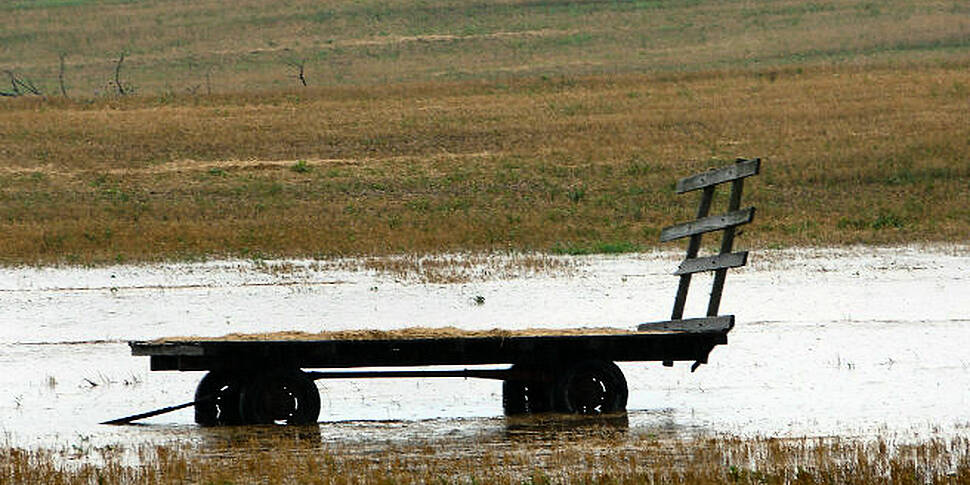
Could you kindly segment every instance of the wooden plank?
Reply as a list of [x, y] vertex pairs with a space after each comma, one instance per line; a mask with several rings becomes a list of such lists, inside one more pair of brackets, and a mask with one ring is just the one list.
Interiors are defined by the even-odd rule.
[[730, 212], [720, 215], [710, 216], [684, 223], [674, 225], [663, 229], [660, 238], [661, 242], [667, 242], [685, 237], [716, 231], [748, 223], [752, 221], [754, 216], [755, 210], [753, 206], [746, 209]]
[[758, 174], [760, 169], [760, 159], [756, 158], [751, 160], [740, 160], [732, 165], [709, 171], [684, 178], [678, 181], [675, 189], [678, 194], [687, 192]]
[[641, 324], [637, 327], [639, 331], [659, 330], [685, 332], [688, 333], [703, 333], [728, 332], [734, 325], [734, 315], [719, 316], [654, 322]]
[[269, 368], [337, 369], [359, 367], [388, 367], [444, 365], [513, 364], [518, 362], [553, 363], [590, 358], [617, 361], [672, 361], [704, 359], [714, 346], [727, 343], [726, 332], [667, 331], [657, 328], [652, 331], [637, 331], [632, 328], [629, 334], [585, 336], [531, 337], [497, 337], [379, 341], [200, 341], [196, 343], [204, 349], [203, 355], [153, 355], [152, 351], [161, 350], [159, 345], [146, 346], [142, 350], [151, 357], [151, 369], [189, 371], [221, 369], [250, 370]]
[[128, 342], [133, 356], [200, 356], [204, 355], [204, 351], [202, 347], [193, 343], [176, 343], [153, 344], [142, 342]]
[[460, 370], [426, 370], [404, 371], [391, 370], [369, 371], [330, 371], [324, 372], [318, 371], [305, 373], [308, 377], [314, 380], [321, 379], [347, 379], [370, 378], [427, 378], [442, 377], [447, 378], [451, 377], [493, 379], [504, 380], [514, 373], [508, 369], [464, 369]]
[[748, 252], [744, 252], [720, 254], [708, 257], [688, 259], [682, 262], [677, 271], [673, 274], [678, 275], [690, 274], [707, 271], [712, 271], [720, 269], [735, 268], [746, 265]]

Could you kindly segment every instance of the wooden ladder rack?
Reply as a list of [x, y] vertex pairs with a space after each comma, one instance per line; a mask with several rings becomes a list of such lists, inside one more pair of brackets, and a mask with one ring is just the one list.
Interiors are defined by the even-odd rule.
[[[696, 218], [691, 221], [673, 225], [663, 229], [660, 237], [661, 243], [689, 237], [685, 258], [675, 273], [680, 279], [670, 321], [646, 323], [638, 326], [638, 330], [664, 330], [694, 332], [728, 332], [734, 325], [734, 315], [719, 316], [718, 312], [728, 269], [744, 266], [747, 262], [747, 251], [733, 252], [737, 227], [752, 222], [755, 212], [755, 207], [740, 208], [745, 178], [759, 174], [760, 169], [760, 159], [738, 159], [734, 164], [681, 179], [676, 184], [676, 193], [681, 194], [698, 190], [702, 191]], [[683, 314], [693, 273], [715, 271], [706, 317], [684, 319]], [[717, 186], [731, 182], [731, 193], [726, 212], [718, 215], [709, 215]], [[719, 254], [703, 257], [698, 257], [704, 233], [723, 231]]]

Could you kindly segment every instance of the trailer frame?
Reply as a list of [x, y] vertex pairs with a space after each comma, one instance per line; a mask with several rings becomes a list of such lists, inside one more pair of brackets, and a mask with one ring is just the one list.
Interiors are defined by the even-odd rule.
[[[747, 264], [748, 252], [733, 252], [736, 228], [753, 220], [755, 208], [739, 208], [745, 179], [760, 172], [760, 159], [738, 159], [733, 164], [678, 180], [675, 190], [680, 194], [701, 190], [696, 219], [667, 227], [661, 233], [661, 243], [689, 237], [685, 258], [676, 271], [679, 283], [670, 320], [640, 324], [628, 333], [410, 338], [284, 340], [238, 340], [216, 339], [141, 341], [128, 342], [133, 356], [149, 356], [151, 371], [209, 371], [198, 384], [194, 402], [161, 410], [195, 406], [195, 421], [201, 425], [256, 424], [308, 424], [318, 421], [320, 398], [315, 379], [463, 377], [503, 380], [503, 408], [508, 415], [549, 412], [603, 414], [625, 412], [628, 395], [626, 380], [615, 362], [658, 361], [669, 367], [676, 361], [692, 361], [692, 371], [707, 361], [712, 348], [728, 342], [727, 335], [736, 323], [733, 315], [718, 315], [727, 270]], [[706, 316], [683, 319], [684, 309], [693, 274], [705, 271], [715, 272]], [[717, 186], [730, 182], [731, 190], [726, 213], [709, 215]], [[708, 256], [699, 256], [704, 234], [723, 230], [719, 253]], [[460, 366], [509, 365], [498, 369], [440, 369], [398, 370], [403, 367]], [[379, 367], [383, 370], [346, 370]], [[329, 369], [325, 371], [307, 371], [303, 369]], [[135, 419], [156, 414], [144, 413]]]

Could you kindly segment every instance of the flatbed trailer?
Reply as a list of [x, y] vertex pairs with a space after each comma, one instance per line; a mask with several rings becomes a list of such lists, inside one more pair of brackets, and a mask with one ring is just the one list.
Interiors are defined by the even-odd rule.
[[[705, 362], [715, 346], [727, 343], [727, 335], [734, 325], [734, 315], [717, 315], [726, 271], [746, 264], [747, 252], [732, 252], [735, 228], [752, 220], [755, 208], [739, 209], [744, 178], [760, 173], [760, 159], [738, 160], [735, 164], [679, 180], [676, 190], [680, 193], [702, 190], [697, 219], [663, 229], [661, 241], [689, 238], [687, 256], [675, 273], [681, 279], [670, 321], [640, 324], [636, 329], [587, 333], [563, 330], [563, 335], [515, 333], [492, 335], [348, 339], [327, 337], [316, 339], [176, 339], [129, 342], [133, 356], [149, 356], [152, 371], [208, 371], [198, 385], [193, 403], [196, 422], [202, 425], [248, 424], [305, 424], [317, 422], [321, 399], [314, 380], [329, 378], [353, 379], [383, 377], [471, 377], [503, 380], [503, 409], [508, 415], [549, 412], [600, 414], [625, 412], [628, 395], [626, 380], [615, 362], [656, 361], [670, 367], [676, 360], [693, 362], [692, 371]], [[682, 318], [692, 273], [715, 271], [707, 315], [699, 318]], [[715, 187], [725, 182], [733, 183], [727, 212], [709, 217]], [[702, 234], [724, 230], [719, 254], [698, 258]], [[472, 366], [492, 364], [509, 366], [496, 369], [408, 370], [402, 368], [440, 366]], [[347, 370], [356, 368], [383, 368], [379, 370]]]

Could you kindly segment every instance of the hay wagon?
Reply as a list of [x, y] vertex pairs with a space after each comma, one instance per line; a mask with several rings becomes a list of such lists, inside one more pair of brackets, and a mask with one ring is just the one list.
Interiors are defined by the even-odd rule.
[[[605, 414], [625, 411], [628, 394], [626, 379], [614, 362], [655, 361], [671, 366], [678, 361], [693, 362], [692, 371], [707, 360], [714, 346], [727, 343], [727, 335], [734, 325], [733, 315], [717, 315], [727, 270], [747, 264], [747, 252], [732, 252], [736, 228], [753, 220], [754, 208], [740, 209], [744, 178], [759, 174], [760, 159], [738, 160], [735, 164], [678, 180], [676, 193], [702, 191], [696, 219], [663, 229], [661, 242], [689, 238], [686, 257], [675, 273], [680, 280], [670, 321], [640, 324], [636, 329], [601, 328], [506, 332], [445, 332], [426, 335], [389, 332], [368, 338], [349, 338], [338, 333], [298, 339], [176, 339], [129, 342], [133, 356], [149, 356], [152, 371], [205, 371], [192, 402], [108, 422], [124, 423], [193, 405], [198, 425], [259, 424], [266, 423], [297, 424], [316, 423], [321, 408], [316, 379], [345, 379], [414, 377], [465, 377], [503, 380], [503, 410], [510, 415], [547, 412]], [[706, 317], [683, 319], [683, 313], [692, 273], [715, 271]], [[731, 192], [726, 213], [709, 215], [716, 186], [730, 182]], [[715, 255], [698, 257], [703, 234], [723, 230], [720, 251]], [[485, 364], [508, 365], [499, 369], [434, 370], [413, 368], [435, 366], [468, 366]]]

